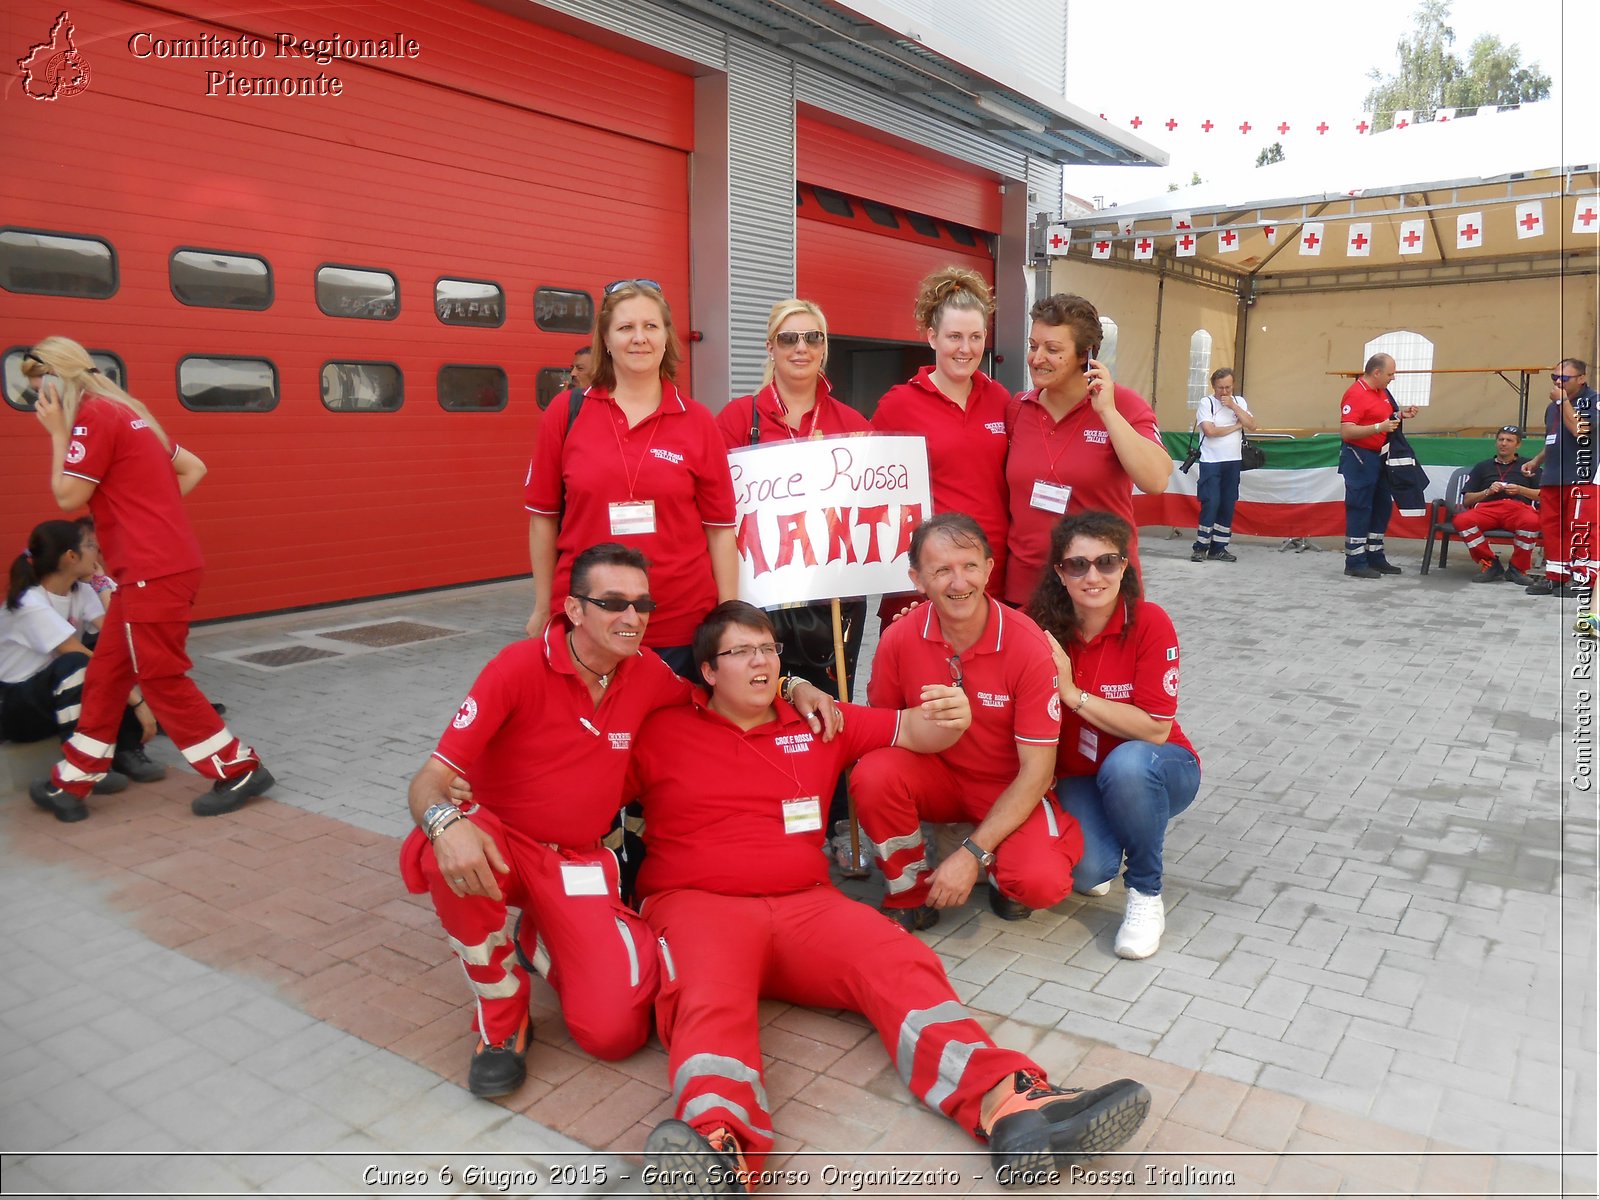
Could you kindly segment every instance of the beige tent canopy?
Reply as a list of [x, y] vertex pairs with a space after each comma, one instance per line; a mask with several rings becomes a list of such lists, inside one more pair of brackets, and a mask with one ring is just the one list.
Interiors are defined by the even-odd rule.
[[[1053, 261], [1052, 288], [1087, 294], [1116, 325], [1115, 376], [1156, 401], [1165, 428], [1183, 426], [1211, 368], [1229, 364], [1264, 423], [1273, 428], [1331, 428], [1343, 383], [1328, 372], [1358, 370], [1371, 344], [1384, 335], [1410, 334], [1400, 365], [1419, 368], [1427, 411], [1413, 424], [1418, 432], [1472, 431], [1518, 419], [1528, 375], [1506, 373], [1501, 364], [1552, 363], [1565, 354], [1595, 359], [1600, 253], [1600, 105], [1547, 103], [1399, 129], [1330, 145], [1326, 155], [1299, 151], [1283, 162], [1071, 220], [1071, 250]], [[1543, 408], [1544, 390], [1536, 380], [1531, 395], [1533, 420]], [[1093, 258], [1096, 242], [1109, 258]]]

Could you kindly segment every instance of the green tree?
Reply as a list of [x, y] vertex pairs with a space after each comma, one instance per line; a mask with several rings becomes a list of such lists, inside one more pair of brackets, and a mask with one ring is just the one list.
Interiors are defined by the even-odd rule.
[[1503, 44], [1497, 36], [1485, 34], [1475, 39], [1465, 65], [1453, 51], [1455, 32], [1449, 23], [1451, 0], [1423, 0], [1413, 17], [1413, 30], [1396, 44], [1400, 71], [1387, 77], [1375, 68], [1368, 73], [1375, 84], [1366, 97], [1365, 105], [1375, 113], [1374, 124], [1379, 131], [1391, 127], [1395, 110], [1413, 109], [1419, 120], [1429, 120], [1440, 106], [1473, 109], [1481, 106], [1514, 104], [1548, 98], [1552, 83], [1535, 62], [1523, 65], [1519, 46]]
[[1273, 144], [1262, 149], [1259, 153], [1255, 164], [1257, 168], [1270, 164], [1284, 161], [1285, 156], [1281, 142], [1274, 142]]

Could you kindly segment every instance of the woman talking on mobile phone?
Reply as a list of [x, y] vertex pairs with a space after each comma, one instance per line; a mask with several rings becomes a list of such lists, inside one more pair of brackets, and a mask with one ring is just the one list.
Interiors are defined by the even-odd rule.
[[1010, 444], [1006, 467], [1009, 508], [1008, 562], [1004, 599], [1017, 606], [1026, 603], [1043, 576], [1053, 528], [1062, 516], [1088, 510], [1107, 511], [1122, 517], [1133, 531], [1128, 556], [1137, 570], [1137, 532], [1132, 503], [1133, 485], [1149, 495], [1164, 492], [1170, 479], [1171, 459], [1160, 439], [1154, 412], [1139, 394], [1114, 382], [1110, 368], [1096, 359], [1103, 336], [1097, 309], [1087, 298], [1070, 294], [1055, 294], [1037, 301], [1032, 308], [1027, 363], [1034, 387], [1013, 401], [1008, 416]]

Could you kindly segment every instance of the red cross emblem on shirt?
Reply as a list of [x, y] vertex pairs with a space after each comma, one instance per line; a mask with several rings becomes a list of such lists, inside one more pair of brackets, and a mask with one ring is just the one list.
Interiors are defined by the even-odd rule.
[[1539, 224], [1540, 220], [1539, 216], [1532, 212], [1528, 212], [1518, 223], [1530, 231]]

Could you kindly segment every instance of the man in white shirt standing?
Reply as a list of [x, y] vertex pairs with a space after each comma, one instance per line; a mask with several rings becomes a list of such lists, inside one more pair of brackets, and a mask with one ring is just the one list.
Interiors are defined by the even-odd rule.
[[1191, 562], [1218, 561], [1235, 562], [1237, 557], [1229, 551], [1233, 516], [1240, 485], [1243, 430], [1255, 431], [1258, 427], [1243, 396], [1234, 396], [1234, 372], [1223, 366], [1212, 373], [1210, 380], [1214, 393], [1201, 400], [1196, 419], [1201, 436], [1198, 491], [1200, 510], [1197, 532], [1191, 555]]

